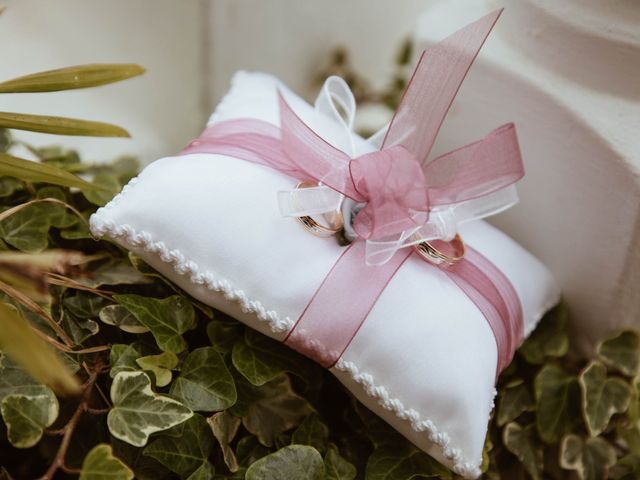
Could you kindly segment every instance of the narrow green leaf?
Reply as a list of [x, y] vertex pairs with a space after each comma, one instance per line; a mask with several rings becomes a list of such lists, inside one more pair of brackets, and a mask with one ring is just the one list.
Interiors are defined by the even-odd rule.
[[113, 436], [132, 445], [140, 447], [145, 446], [150, 434], [170, 428], [187, 420], [193, 416], [193, 412], [179, 402], [166, 396], [157, 394], [152, 391], [150, 378], [143, 372], [120, 372], [114, 378], [110, 392], [113, 407], [109, 412], [107, 419], [108, 428]]
[[184, 361], [180, 374], [171, 385], [170, 394], [179, 399], [192, 410], [209, 412], [223, 410], [234, 404], [237, 397], [234, 381], [221, 356], [213, 347], [202, 347], [191, 352]]
[[114, 300], [131, 312], [141, 324], [150, 330], [159, 346], [164, 351], [168, 351], [176, 354], [182, 352], [188, 346], [181, 335], [194, 326], [195, 320], [195, 313], [190, 302], [181, 296], [176, 295], [162, 299], [151, 298], [142, 296], [121, 294], [113, 296]]
[[614, 448], [605, 440], [599, 437], [589, 438], [585, 441], [580, 437], [574, 434], [570, 434], [563, 438], [560, 448], [560, 464], [562, 468], [575, 471], [580, 480], [600, 480], [608, 478], [609, 469], [616, 463], [616, 454]]
[[597, 348], [598, 355], [602, 362], [609, 367], [615, 369], [628, 376], [637, 376], [640, 370], [640, 337], [637, 332], [631, 331], [624, 331], [600, 343]]
[[184, 478], [194, 473], [210, 456], [214, 446], [214, 438], [211, 431], [204, 418], [200, 415], [195, 415], [181, 425], [181, 434], [177, 436], [172, 436], [167, 432], [151, 443], [143, 450], [145, 455], [153, 458], [175, 473]]
[[136, 64], [87, 64], [40, 72], [20, 77], [0, 83], [0, 93], [47, 92], [92, 87], [120, 81], [140, 75], [146, 71]]
[[136, 362], [143, 370], [152, 372], [156, 380], [156, 386], [161, 387], [167, 386], [171, 382], [172, 374], [171, 370], [172, 370], [178, 365], [178, 359], [176, 355], [170, 352], [164, 352], [160, 354], [145, 356], [137, 359]]
[[542, 478], [543, 466], [543, 450], [536, 436], [535, 425], [529, 425], [523, 428], [516, 422], [508, 423], [502, 433], [504, 446], [518, 458], [533, 480], [538, 480]]
[[561, 437], [581, 423], [580, 413], [580, 389], [577, 377], [565, 374], [557, 365], [546, 365], [538, 374], [535, 379], [535, 386], [537, 417], [537, 426], [541, 439], [548, 443], [553, 443], [559, 441]]
[[23, 181], [32, 182], [40, 182], [67, 187], [75, 187], [84, 190], [102, 190], [104, 187], [92, 184], [66, 171], [52, 165], [27, 160], [16, 157], [0, 152], [0, 176], [7, 176], [14, 177]]
[[322, 458], [315, 448], [299, 445], [292, 445], [283, 448], [272, 454], [265, 456], [251, 465], [247, 471], [245, 476], [246, 480], [280, 480], [284, 479], [309, 480], [324, 480], [324, 466]]
[[631, 397], [631, 390], [629, 384], [619, 378], [607, 378], [607, 371], [605, 365], [593, 360], [581, 373], [579, 378], [582, 395], [582, 410], [585, 421], [591, 436], [598, 436], [606, 429], [612, 416], [616, 413], [622, 413], [628, 408]]
[[99, 444], [90, 451], [85, 458], [82, 465], [82, 470], [80, 474], [80, 480], [133, 480], [134, 474], [129, 467], [116, 457], [113, 454], [111, 445], [105, 444]]
[[121, 127], [111, 124], [101, 122], [54, 116], [49, 116], [8, 112], [0, 112], [0, 128], [7, 128], [51, 134], [62, 135], [109, 137], [130, 137], [129, 133]]
[[55, 391], [63, 395], [76, 394], [80, 392], [79, 382], [66, 365], [58, 356], [33, 330], [28, 323], [24, 320], [16, 309], [10, 305], [0, 302], [0, 321], [3, 325], [0, 329], [0, 350], [4, 352], [16, 362], [35, 379], [49, 386]]

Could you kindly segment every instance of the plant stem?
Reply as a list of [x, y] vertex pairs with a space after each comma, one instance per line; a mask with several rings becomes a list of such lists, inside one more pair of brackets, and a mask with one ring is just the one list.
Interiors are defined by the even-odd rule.
[[38, 480], [52, 480], [58, 470], [62, 470], [68, 473], [81, 473], [76, 469], [70, 468], [65, 465], [65, 457], [71, 441], [72, 437], [80, 419], [85, 412], [96, 413], [104, 413], [102, 409], [94, 409], [89, 406], [89, 402], [98, 377], [102, 373], [106, 371], [100, 364], [90, 368], [84, 363], [85, 370], [89, 372], [89, 377], [83, 386], [83, 391], [79, 405], [70, 419], [62, 429], [46, 432], [53, 435], [62, 434], [63, 438], [59, 446], [58, 451], [49, 468], [43, 476]]

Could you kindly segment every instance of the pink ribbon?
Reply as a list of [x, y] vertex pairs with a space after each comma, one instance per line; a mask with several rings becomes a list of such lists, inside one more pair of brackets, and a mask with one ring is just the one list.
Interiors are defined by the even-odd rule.
[[[298, 117], [280, 94], [280, 127], [255, 119], [239, 119], [226, 121], [210, 126], [181, 153], [214, 153], [227, 155], [273, 168], [296, 179], [317, 181], [363, 205], [352, 224], [359, 238], [345, 250], [312, 298], [285, 341], [290, 346], [327, 367], [331, 367], [344, 352], [393, 275], [409, 257], [413, 250], [406, 248], [398, 251], [379, 267], [368, 267], [365, 262], [365, 241], [394, 239], [426, 223], [433, 207], [467, 201], [505, 188], [520, 179], [524, 173], [514, 125], [510, 124], [500, 127], [483, 139], [426, 162], [443, 120], [469, 68], [501, 12], [496, 11], [469, 25], [423, 53], [390, 125], [381, 149], [353, 159], [321, 138]], [[483, 313], [493, 331], [498, 349], [498, 373], [508, 364], [522, 338], [522, 311], [518, 297], [507, 278], [489, 260], [470, 248], [464, 260], [454, 265], [440, 267], [469, 297]], [[424, 268], [437, 268], [426, 262]]]

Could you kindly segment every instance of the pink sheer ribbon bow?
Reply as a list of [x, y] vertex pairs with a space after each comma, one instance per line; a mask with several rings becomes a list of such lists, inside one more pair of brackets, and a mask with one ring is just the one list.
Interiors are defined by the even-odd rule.
[[[353, 158], [328, 143], [303, 122], [279, 93], [280, 127], [256, 119], [235, 119], [212, 125], [181, 153], [220, 153], [270, 167], [299, 180], [311, 180], [322, 185], [330, 200], [343, 195], [362, 207], [353, 220], [353, 229], [358, 237], [342, 254], [309, 303], [285, 341], [290, 346], [327, 367], [334, 365], [355, 335], [385, 287], [413, 250], [407, 247], [426, 239], [431, 214], [439, 208], [452, 208], [489, 197], [513, 185], [524, 174], [514, 126], [510, 124], [500, 127], [481, 140], [443, 155], [429, 162], [428, 157], [441, 124], [463, 79], [501, 12], [496, 11], [469, 25], [423, 53], [379, 150]], [[522, 311], [518, 297], [508, 279], [490, 262], [478, 252], [469, 247], [467, 257], [457, 264], [441, 268], [476, 304], [487, 320], [495, 336], [498, 349], [498, 373], [507, 366], [522, 338]], [[433, 266], [425, 262], [426, 269]]]

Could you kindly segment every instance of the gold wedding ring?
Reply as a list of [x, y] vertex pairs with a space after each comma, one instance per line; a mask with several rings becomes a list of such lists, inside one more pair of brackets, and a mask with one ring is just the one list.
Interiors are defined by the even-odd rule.
[[454, 238], [449, 242], [443, 242], [454, 249], [451, 254], [446, 254], [434, 246], [433, 243], [427, 242], [422, 242], [416, 245], [415, 248], [420, 255], [427, 260], [437, 265], [446, 264], [451, 265], [463, 259], [466, 251], [466, 247], [459, 234], [456, 234]]
[[[330, 237], [341, 231], [343, 227], [343, 216], [341, 210], [324, 214], [324, 216], [330, 224], [327, 226], [320, 223], [310, 216], [297, 217], [304, 227], [313, 234], [320, 237]], [[296, 187], [296, 189], [313, 187], [317, 186], [316, 184], [309, 182], [300, 182]]]

